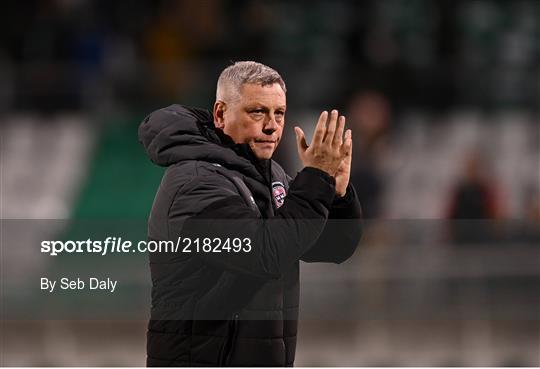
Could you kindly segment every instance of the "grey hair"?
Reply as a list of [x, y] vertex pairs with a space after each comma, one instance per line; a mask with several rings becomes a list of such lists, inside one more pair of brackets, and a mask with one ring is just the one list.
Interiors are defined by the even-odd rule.
[[277, 83], [280, 85], [284, 92], [286, 92], [286, 86], [284, 81], [278, 72], [272, 68], [260, 63], [253, 61], [238, 61], [223, 70], [218, 79], [216, 93], [216, 100], [220, 100], [224, 101], [228, 98], [235, 98], [239, 95], [242, 85], [248, 83], [259, 84], [263, 86], [270, 85]]

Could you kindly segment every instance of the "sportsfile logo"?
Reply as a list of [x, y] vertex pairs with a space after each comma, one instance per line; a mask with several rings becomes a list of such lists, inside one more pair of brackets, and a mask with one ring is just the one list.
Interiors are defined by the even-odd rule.
[[96, 254], [104, 256], [108, 254], [131, 253], [180, 253], [226, 253], [251, 252], [252, 248], [252, 240], [247, 237], [197, 237], [193, 238], [187, 237], [178, 237], [176, 241], [170, 240], [142, 240], [135, 242], [129, 240], [125, 240], [121, 237], [108, 237], [104, 240], [94, 240], [89, 238], [86, 240], [46, 240], [41, 242], [41, 252], [52, 256], [56, 256], [62, 254], [83, 253]]

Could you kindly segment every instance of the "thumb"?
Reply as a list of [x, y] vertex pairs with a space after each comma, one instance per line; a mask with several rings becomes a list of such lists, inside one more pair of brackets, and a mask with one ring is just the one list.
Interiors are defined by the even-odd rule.
[[305, 137], [304, 133], [301, 128], [297, 127], [294, 127], [295, 132], [296, 136], [297, 146], [299, 153], [303, 153], [308, 147]]

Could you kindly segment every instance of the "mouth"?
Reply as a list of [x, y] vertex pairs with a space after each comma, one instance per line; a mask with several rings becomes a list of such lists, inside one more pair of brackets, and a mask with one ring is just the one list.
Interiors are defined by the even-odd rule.
[[276, 141], [270, 140], [255, 140], [254, 143], [254, 149], [266, 151], [264, 152], [272, 152], [275, 150], [276, 146]]
[[275, 144], [276, 142], [277, 141], [269, 140], [255, 140], [255, 143], [270, 144]]

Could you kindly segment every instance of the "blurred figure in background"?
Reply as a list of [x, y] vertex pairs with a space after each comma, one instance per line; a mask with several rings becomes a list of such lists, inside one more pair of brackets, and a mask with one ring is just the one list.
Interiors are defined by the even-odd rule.
[[529, 196], [530, 197], [526, 204], [527, 208], [526, 215], [526, 219], [530, 220], [531, 222], [535, 222], [539, 224], [540, 226], [540, 195], [537, 193], [534, 194]]
[[176, 99], [181, 93], [192, 90], [196, 75], [196, 71], [191, 69], [189, 61], [196, 60], [214, 45], [223, 27], [220, 15], [222, 11], [222, 3], [218, 1], [200, 3], [184, 1], [164, 1], [157, 6], [156, 14], [147, 25], [144, 35], [144, 43], [146, 56], [150, 62], [151, 75], [156, 77], [150, 79], [153, 94], [159, 99]]
[[350, 101], [348, 109], [348, 123], [355, 132], [355, 150], [351, 177], [351, 181], [357, 189], [363, 209], [365, 218], [377, 218], [380, 214], [380, 202], [384, 189], [381, 168], [382, 157], [387, 147], [388, 132], [390, 127], [391, 111], [389, 102], [385, 96], [374, 90], [358, 91]]
[[476, 151], [472, 151], [466, 157], [464, 161], [463, 171], [451, 197], [448, 217], [451, 219], [494, 219], [499, 217], [500, 213], [500, 206], [497, 201], [495, 186], [493, 182], [489, 177], [486, 170], [487, 164], [484, 158]]
[[540, 192], [536, 189], [530, 189], [524, 197], [525, 204], [524, 205], [525, 213], [523, 222], [519, 222], [518, 224], [522, 225], [511, 237], [524, 243], [536, 244], [540, 244]]
[[455, 220], [463, 220], [465, 221], [452, 222], [451, 227], [452, 239], [456, 244], [492, 241], [493, 234], [489, 226], [493, 222], [479, 222], [470, 220], [491, 220], [501, 218], [501, 206], [497, 194], [497, 188], [495, 181], [489, 173], [488, 164], [483, 156], [477, 150], [473, 150], [466, 155], [463, 165], [463, 170], [450, 196], [447, 218]]

